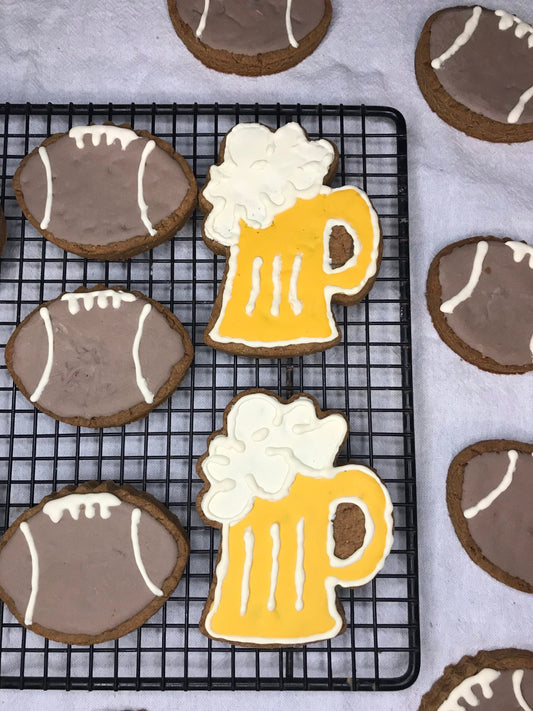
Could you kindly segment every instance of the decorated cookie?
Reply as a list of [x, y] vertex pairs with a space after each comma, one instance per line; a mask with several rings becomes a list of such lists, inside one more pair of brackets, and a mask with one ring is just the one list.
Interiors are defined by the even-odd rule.
[[177, 586], [188, 558], [189, 546], [185, 533], [176, 517], [152, 496], [126, 485], [120, 487], [111, 482], [90, 482], [77, 487], [69, 486], [47, 497], [38, 505], [24, 512], [11, 526], [0, 541], [0, 597], [20, 623], [34, 632], [53, 640], [70, 644], [85, 645], [119, 638], [143, 624], [164, 604]]
[[345, 631], [345, 620], [342, 606], [336, 595], [336, 586], [351, 587], [365, 585], [380, 571], [391, 548], [393, 528], [392, 505], [388, 492], [374, 471], [360, 464], [334, 465], [334, 461], [347, 435], [348, 423], [339, 411], [322, 412], [313, 398], [302, 393], [286, 401], [265, 390], [250, 390], [239, 395], [226, 407], [223, 429], [210, 436], [207, 453], [199, 460], [197, 469], [205, 484], [197, 499], [198, 512], [208, 524], [221, 530], [221, 539], [215, 575], [200, 624], [201, 631], [211, 638], [241, 645], [278, 647], [328, 639]]
[[447, 483], [447, 500], [450, 516], [458, 537], [471, 559], [492, 576], [512, 587], [525, 592], [533, 593], [533, 445], [507, 440], [481, 441], [464, 449], [455, 457], [450, 466]]
[[136, 291], [128, 292], [119, 287], [107, 288], [100, 285], [88, 290], [82, 287], [73, 293], [64, 293], [54, 300], [43, 304], [29, 314], [13, 333], [7, 344], [5, 354], [6, 364], [18, 388], [41, 411], [61, 421], [78, 426], [95, 427], [119, 426], [142, 418], [169, 397], [182, 380], [192, 360], [193, 348], [185, 328], [170, 311], [157, 302]]
[[463, 358], [484, 370], [497, 373], [522, 373], [533, 369], [533, 248], [525, 243], [491, 237], [474, 237], [451, 244], [439, 252], [431, 264], [427, 284], [427, 298], [429, 310], [435, 327], [444, 342]]
[[422, 698], [419, 711], [498, 711], [527, 711], [533, 707], [533, 652], [516, 649], [500, 649], [479, 652], [473, 657], [465, 656], [457, 664], [447, 666], [442, 676]]
[[310, 140], [299, 124], [290, 123], [275, 131], [256, 123], [238, 124], [226, 136], [220, 149], [220, 164], [211, 167], [199, 203], [206, 216], [203, 222], [203, 236], [209, 248], [227, 258], [225, 273], [204, 337], [205, 342], [212, 347], [241, 355], [272, 357], [292, 356], [323, 350], [338, 343], [341, 336], [331, 309], [332, 300], [347, 305], [360, 301], [374, 284], [381, 256], [381, 233], [378, 217], [365, 193], [353, 186], [332, 189], [324, 185], [336, 172], [337, 150], [328, 140]]
[[183, 158], [167, 143], [145, 131], [133, 131], [128, 127], [107, 125], [75, 126], [68, 133], [54, 134], [23, 159], [13, 179], [16, 197], [26, 217], [43, 236], [65, 250], [87, 258], [111, 260], [128, 258], [170, 239], [187, 222], [196, 205], [197, 187], [191, 170]]
[[327, 32], [332, 13], [331, 0], [168, 0], [169, 13], [177, 34], [192, 53], [207, 66], [222, 72], [252, 76], [272, 74], [283, 71], [297, 64], [315, 50]]
[[424, 27], [417, 47], [415, 65], [418, 84], [428, 104], [441, 118], [452, 126], [474, 137], [489, 141], [509, 142], [533, 140], [533, 27], [505, 10], [492, 10], [477, 6], [457, 6], [438, 11], [429, 18]]

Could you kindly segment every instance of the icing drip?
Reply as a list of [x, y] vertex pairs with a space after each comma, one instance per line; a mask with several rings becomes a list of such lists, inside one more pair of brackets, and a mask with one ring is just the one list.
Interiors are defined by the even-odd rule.
[[132, 510], [131, 521], [131, 537], [135, 560], [136, 564], [145, 583], [151, 592], [156, 596], [160, 597], [164, 595], [163, 591], [156, 586], [150, 579], [147, 573], [146, 569], [142, 560], [139, 541], [139, 534], [138, 530], [141, 517], [141, 509], [136, 508]]
[[301, 270], [302, 264], [303, 254], [300, 253], [295, 256], [292, 267], [289, 288], [289, 303], [293, 313], [297, 316], [302, 312], [303, 306], [302, 302], [298, 298], [297, 288], [299, 275]]
[[298, 611], [302, 611], [304, 607], [303, 596], [305, 579], [304, 560], [304, 546], [305, 548], [304, 531], [305, 519], [301, 518], [298, 522], [296, 529], [297, 543], [297, 554], [295, 570], [295, 580], [296, 596], [295, 609]]
[[296, 40], [293, 33], [291, 15], [292, 4], [292, 0], [287, 0], [286, 15], [286, 24], [287, 34], [290, 45], [294, 48], [298, 48], [299, 44]]
[[513, 250], [513, 258], [516, 263], [520, 263], [525, 257], [529, 257], [529, 267], [533, 270], [533, 247], [521, 242], [508, 241], [504, 244]]
[[469, 508], [464, 511], [465, 518], [469, 519], [474, 517], [481, 511], [486, 509], [511, 485], [518, 458], [518, 453], [514, 450], [509, 450], [508, 454], [509, 460], [508, 468], [500, 484], [491, 492], [486, 496], [476, 505]]
[[143, 186], [143, 182], [147, 159], [155, 147], [155, 141], [150, 140], [143, 150], [138, 170], [138, 203], [141, 214], [141, 219], [151, 236], [153, 236], [158, 232], [153, 227], [147, 215], [148, 206], [144, 199]]
[[250, 576], [253, 559], [253, 554], [255, 538], [251, 526], [250, 525], [246, 530], [244, 534], [245, 559], [243, 569], [241, 588], [241, 599], [240, 612], [241, 616], [246, 614], [250, 592]]
[[445, 62], [459, 51], [471, 38], [477, 28], [482, 11], [481, 7], [477, 6], [473, 8], [473, 14], [466, 23], [463, 31], [449, 48], [441, 55], [439, 57], [432, 60], [431, 65], [434, 69], [439, 70]]
[[271, 525], [270, 532], [272, 539], [272, 562], [271, 573], [270, 590], [267, 604], [267, 608], [270, 612], [276, 609], [276, 599], [275, 595], [276, 591], [279, 572], [280, 535], [280, 530], [279, 523], [276, 522]]
[[496, 10], [494, 14], [500, 18], [499, 23], [499, 30], [506, 31], [512, 27], [516, 23], [514, 31], [515, 36], [519, 39], [522, 39], [528, 32], [530, 35], [528, 39], [528, 47], [533, 49], [533, 26], [524, 22], [519, 18], [511, 14], [504, 10]]
[[281, 281], [282, 260], [280, 255], [276, 255], [273, 260], [272, 272], [273, 290], [272, 304], [270, 311], [273, 317], [278, 317], [280, 313], [281, 295], [282, 288]]
[[40, 146], [38, 152], [45, 169], [46, 174], [47, 194], [46, 196], [45, 211], [43, 218], [40, 224], [41, 229], [47, 229], [50, 222], [51, 213], [53, 196], [53, 191], [51, 167], [49, 157], [45, 147]]
[[476, 252], [469, 281], [458, 294], [441, 304], [440, 308], [441, 312], [451, 314], [459, 304], [471, 297], [473, 292], [477, 285], [481, 276], [483, 263], [488, 250], [488, 243], [484, 241], [480, 241], [477, 245]]
[[33, 621], [33, 615], [39, 587], [39, 561], [38, 554], [33, 537], [28, 524], [24, 522], [20, 524], [20, 529], [26, 540], [30, 553], [32, 566], [31, 585], [31, 594], [26, 609], [24, 621], [25, 625], [31, 626]]
[[250, 317], [254, 311], [257, 299], [260, 292], [261, 285], [260, 278], [260, 271], [264, 260], [260, 257], [256, 257], [253, 261], [252, 270], [252, 287], [250, 293], [249, 300], [245, 308], [246, 314]]
[[112, 126], [101, 125], [97, 126], [80, 126], [72, 127], [69, 132], [69, 137], [75, 139], [77, 148], [84, 149], [84, 140], [85, 136], [91, 136], [93, 146], [97, 147], [100, 143], [103, 135], [106, 139], [106, 145], [110, 146], [117, 140], [120, 142], [122, 150], [126, 150], [130, 143], [139, 138], [135, 132], [130, 129], [123, 128], [118, 126]]
[[99, 505], [100, 517], [107, 520], [111, 515], [111, 508], [121, 505], [121, 500], [116, 496], [108, 492], [102, 492], [100, 493], [72, 494], [49, 501], [45, 504], [42, 510], [50, 518], [53, 523], [58, 523], [61, 519], [65, 511], [69, 512], [73, 520], [78, 520], [82, 507], [84, 507], [84, 513], [86, 518], [91, 519], [95, 517], [96, 513], [96, 506]]
[[512, 109], [507, 118], [507, 122], [513, 124], [518, 122], [527, 104], [533, 97], [533, 85], [521, 95], [518, 102], [514, 108]]
[[490, 699], [494, 695], [491, 686], [494, 681], [499, 678], [501, 672], [488, 668], [482, 670], [477, 674], [464, 680], [455, 688], [444, 702], [439, 707], [436, 711], [466, 711], [465, 707], [465, 703], [475, 707], [479, 705], [479, 699], [473, 690], [473, 686], [480, 686], [485, 699]]
[[34, 402], [38, 401], [49, 381], [53, 363], [53, 331], [49, 312], [46, 307], [42, 307], [39, 311], [45, 325], [48, 342], [48, 352], [46, 365], [36, 389], [30, 397], [30, 401]]
[[108, 307], [109, 303], [108, 299], [111, 299], [112, 307], [118, 309], [123, 302], [134, 302], [138, 297], [130, 293], [108, 289], [106, 290], [86, 292], [82, 293], [62, 294], [61, 301], [67, 301], [70, 314], [76, 315], [80, 310], [80, 301], [87, 312], [90, 311], [96, 302], [97, 307], [104, 309]]
[[197, 29], [195, 34], [197, 38], [200, 38], [203, 33], [205, 29], [206, 24], [210, 6], [210, 0], [205, 0], [204, 5], [204, 9]]
[[152, 393], [148, 387], [147, 381], [142, 374], [142, 367], [140, 362], [139, 349], [142, 336], [144, 323], [152, 308], [151, 304], [145, 304], [139, 317], [138, 326], [132, 349], [132, 356], [134, 361], [136, 378], [137, 385], [145, 401], [150, 404], [154, 399], [154, 393]]
[[520, 707], [524, 711], [533, 711], [526, 701], [522, 693], [521, 686], [524, 674], [524, 670], [515, 670], [512, 675], [512, 679], [513, 689], [516, 699]]

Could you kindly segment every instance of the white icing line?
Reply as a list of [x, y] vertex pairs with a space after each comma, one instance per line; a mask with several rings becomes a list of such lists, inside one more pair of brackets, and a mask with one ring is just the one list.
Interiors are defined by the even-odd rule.
[[471, 274], [468, 282], [458, 294], [441, 304], [440, 309], [442, 313], [453, 313], [454, 309], [461, 303], [471, 297], [472, 294], [479, 281], [482, 272], [483, 262], [488, 250], [488, 243], [484, 241], [479, 241], [477, 246]]
[[272, 539], [272, 559], [271, 576], [269, 597], [267, 604], [267, 608], [270, 612], [276, 609], [276, 601], [275, 594], [277, 586], [279, 571], [280, 534], [280, 530], [279, 523], [276, 522], [271, 525], [270, 532]]
[[136, 379], [137, 385], [142, 394], [145, 402], [149, 403], [153, 403], [154, 395], [148, 387], [147, 380], [143, 377], [139, 354], [139, 349], [143, 331], [144, 322], [151, 310], [151, 304], [145, 304], [139, 317], [138, 326], [133, 345], [132, 354], [135, 366]]
[[511, 124], [517, 123], [521, 116], [527, 104], [533, 97], [533, 85], [521, 95], [518, 102], [514, 108], [512, 109], [507, 118], [507, 122]]
[[273, 260], [272, 270], [273, 292], [272, 302], [270, 311], [272, 316], [278, 317], [280, 312], [281, 296], [282, 285], [281, 284], [281, 274], [282, 264], [281, 255], [276, 255]]
[[261, 285], [260, 278], [260, 271], [264, 260], [260, 257], [255, 257], [253, 261], [252, 270], [252, 285], [248, 302], [245, 308], [246, 313], [249, 317], [253, 314], [258, 296], [260, 292]]
[[51, 214], [53, 196], [53, 192], [51, 168], [49, 157], [45, 147], [41, 146], [38, 151], [41, 160], [45, 168], [46, 174], [47, 193], [46, 197], [45, 208], [43, 219], [40, 224], [41, 229], [45, 229], [49, 226]]
[[440, 69], [445, 62], [459, 51], [471, 38], [477, 28], [482, 11], [481, 7], [477, 6], [473, 8], [473, 14], [466, 23], [463, 31], [449, 48], [442, 54], [439, 57], [432, 60], [431, 65], [436, 70]]
[[250, 591], [250, 576], [253, 559], [253, 554], [255, 538], [251, 526], [248, 526], [244, 534], [245, 557], [241, 585], [241, 597], [240, 612], [241, 616], [246, 614]]
[[38, 401], [49, 381], [50, 376], [53, 364], [53, 344], [54, 346], [53, 332], [50, 315], [48, 310], [46, 307], [42, 307], [39, 312], [45, 325], [48, 341], [48, 352], [46, 365], [36, 389], [30, 397], [30, 401], [34, 402]]
[[32, 565], [31, 586], [31, 592], [25, 613], [24, 624], [28, 626], [31, 626], [33, 622], [33, 615], [39, 587], [39, 563], [38, 554], [33, 537], [28, 524], [24, 522], [20, 524], [20, 529], [26, 540], [30, 552]]
[[523, 711], [533, 711], [526, 701], [522, 693], [521, 686], [524, 674], [524, 670], [515, 670], [512, 675], [512, 681], [514, 694], [517, 701]]
[[156, 586], [149, 578], [141, 556], [138, 534], [138, 529], [141, 517], [141, 509], [137, 508], [132, 510], [131, 521], [131, 537], [135, 560], [136, 564], [145, 583], [151, 592], [156, 596], [160, 597], [164, 595], [163, 591]]
[[286, 25], [287, 33], [290, 45], [295, 48], [299, 48], [299, 44], [296, 40], [293, 33], [292, 22], [291, 18], [292, 0], [287, 0], [286, 15]]
[[147, 215], [148, 206], [144, 200], [143, 187], [143, 181], [147, 159], [155, 147], [155, 140], [150, 140], [144, 147], [138, 170], [138, 203], [141, 214], [142, 221], [151, 236], [153, 236], [158, 232], [153, 227]]
[[197, 38], [200, 38], [203, 33], [205, 29], [208, 14], [210, 6], [210, 0], [205, 0], [203, 13], [199, 24], [195, 34]]
[[69, 132], [69, 137], [74, 139], [78, 149], [84, 149], [84, 137], [87, 135], [91, 136], [93, 146], [97, 147], [100, 144], [102, 135], [106, 137], [106, 145], [110, 146], [115, 140], [119, 140], [121, 145], [122, 150], [126, 150], [130, 143], [139, 138], [133, 130], [117, 126], [105, 125], [97, 125], [93, 126], [80, 126], [72, 127]]
[[304, 531], [305, 519], [301, 518], [298, 522], [296, 529], [297, 543], [297, 553], [295, 571], [295, 580], [296, 596], [295, 609], [298, 611], [302, 611], [304, 606], [303, 595], [305, 579], [304, 560]]
[[485, 699], [490, 699], [493, 695], [491, 684], [500, 677], [501, 672], [487, 668], [474, 675], [465, 679], [456, 687], [452, 691], [445, 701], [438, 707], [437, 711], [465, 711], [464, 702], [475, 708], [479, 705], [479, 696], [473, 692], [473, 687], [479, 685]]
[[295, 256], [292, 267], [289, 289], [289, 303], [293, 313], [297, 316], [301, 313], [303, 306], [302, 302], [298, 299], [297, 288], [298, 280], [302, 265], [303, 255], [304, 254], [300, 253]]
[[123, 302], [134, 302], [137, 298], [135, 295], [128, 292], [118, 291], [111, 289], [95, 291], [80, 293], [75, 293], [65, 294], [61, 297], [61, 301], [67, 301], [70, 314], [76, 315], [80, 310], [80, 302], [82, 302], [86, 311], [90, 311], [93, 307], [96, 301], [97, 306], [103, 309], [107, 308], [109, 304], [108, 299], [111, 299], [113, 308], [118, 309]]
[[73, 520], [77, 521], [83, 505], [85, 517], [91, 519], [95, 517], [96, 513], [96, 505], [99, 505], [101, 519], [108, 519], [111, 515], [110, 508], [121, 505], [121, 500], [116, 496], [108, 492], [99, 492], [101, 493], [71, 494], [48, 501], [43, 508], [43, 513], [48, 516], [53, 523], [58, 523], [61, 519], [65, 511], [69, 512]]
[[521, 242], [508, 241], [504, 244], [513, 250], [513, 258], [516, 263], [520, 263], [525, 257], [529, 257], [529, 267], [533, 270], [533, 247]]
[[509, 29], [516, 23], [517, 25], [514, 31], [515, 36], [519, 39], [522, 39], [526, 34], [530, 33], [530, 37], [528, 39], [528, 48], [533, 48], [533, 26], [526, 23], [516, 16], [513, 15], [502, 9], [494, 11], [496, 16], [500, 17], [498, 28], [499, 30], [504, 31]]
[[469, 519], [474, 517], [481, 511], [486, 509], [511, 485], [516, 467], [518, 457], [518, 453], [514, 450], [509, 450], [508, 454], [509, 460], [509, 464], [506, 472], [502, 480], [499, 485], [476, 505], [469, 508], [464, 511], [465, 518]]

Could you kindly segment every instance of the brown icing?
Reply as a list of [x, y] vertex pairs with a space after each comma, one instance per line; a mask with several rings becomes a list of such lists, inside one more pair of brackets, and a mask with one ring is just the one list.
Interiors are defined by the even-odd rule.
[[[210, 0], [210, 6], [204, 30], [199, 39], [211, 48], [246, 55], [252, 55], [284, 49], [290, 46], [286, 24], [287, 0]], [[297, 42], [301, 40], [319, 25], [324, 16], [326, 7], [325, 0], [293, 0], [291, 11], [292, 32]], [[204, 11], [204, 0], [175, 0], [176, 8], [184, 22], [196, 33]]]
[[[154, 594], [146, 584], [135, 561], [131, 536], [131, 514], [136, 506], [122, 501], [119, 506], [113, 507], [109, 518], [103, 519], [97, 505], [95, 517], [87, 519], [82, 508], [77, 522], [67, 510], [56, 524], [42, 510], [27, 520], [38, 556], [39, 565], [38, 586], [33, 616], [33, 623], [58, 632], [73, 635], [96, 635], [112, 629], [133, 617], [152, 602]], [[171, 574], [178, 558], [178, 548], [175, 540], [168, 530], [142, 509], [138, 532], [141, 557], [150, 581], [160, 589]], [[32, 562], [27, 542], [19, 528], [0, 551], [0, 579], [3, 590], [11, 597], [19, 613], [24, 617], [32, 589], [31, 582]]]
[[[516, 24], [505, 30], [499, 28], [500, 19], [494, 11], [483, 8], [477, 28], [467, 43], [441, 65], [440, 69], [434, 69], [439, 81], [451, 97], [473, 111], [495, 121], [507, 123], [509, 114], [516, 105], [521, 95], [533, 85], [533, 49], [528, 46], [529, 32], [519, 39], [515, 34]], [[472, 17], [473, 7], [457, 7], [448, 9], [437, 14], [431, 26], [430, 45], [430, 56], [432, 60], [442, 55], [462, 33], [468, 20]], [[517, 123], [528, 123], [533, 121], [533, 101], [529, 101]]]
[[[466, 521], [469, 532], [475, 542], [479, 547], [483, 556], [503, 571], [528, 583], [533, 585], [533, 455], [520, 451], [511, 484], [489, 506]], [[461, 504], [462, 512], [476, 505], [500, 485], [509, 467], [509, 451], [499, 452], [485, 452], [470, 459], [465, 466]]]
[[[488, 252], [483, 262], [482, 274], [471, 296], [456, 306], [452, 314], [442, 313], [449, 326], [462, 341], [478, 352], [503, 365], [515, 365], [530, 364], [532, 360], [530, 342], [533, 335], [533, 270], [529, 265], [529, 254], [516, 263], [512, 248], [503, 241], [490, 239]], [[438, 274], [442, 292], [441, 303], [459, 293], [469, 280], [476, 251], [476, 243], [469, 243], [458, 246], [439, 260]]]
[[[66, 134], [46, 147], [52, 171], [53, 195], [50, 222], [47, 229], [56, 238], [85, 245], [104, 245], [146, 234], [148, 230], [142, 221], [137, 196], [138, 169], [144, 147], [148, 142], [148, 138], [138, 137], [123, 150], [118, 140], [108, 146], [104, 137], [98, 146], [93, 145], [90, 136], [84, 136], [84, 148], [78, 148], [75, 140]], [[180, 206], [189, 189], [189, 182], [178, 162], [156, 145], [148, 157], [143, 180], [143, 196], [148, 207], [147, 216], [153, 228]], [[38, 152], [30, 156], [23, 166], [20, 176], [20, 184], [27, 209], [40, 223], [44, 216], [47, 192], [45, 167]]]
[[[61, 418], [83, 417], [87, 419], [111, 415], [134, 407], [145, 400], [137, 384], [132, 349], [138, 327], [139, 317], [147, 301], [138, 297], [134, 302], [122, 302], [117, 310], [112, 307], [108, 298], [105, 310], [95, 303], [91, 310], [86, 310], [82, 304], [77, 315], [70, 314], [67, 302], [57, 299], [47, 306], [53, 330], [53, 365], [49, 381], [37, 403], [42, 408]], [[142, 374], [150, 391], [154, 394], [169, 380], [173, 366], [185, 356], [182, 336], [170, 327], [164, 315], [153, 306], [144, 323], [139, 352]], [[22, 325], [14, 341], [13, 356], [13, 368], [28, 393], [32, 395], [38, 385], [47, 362], [48, 352], [48, 338], [44, 322], [38, 311]]]

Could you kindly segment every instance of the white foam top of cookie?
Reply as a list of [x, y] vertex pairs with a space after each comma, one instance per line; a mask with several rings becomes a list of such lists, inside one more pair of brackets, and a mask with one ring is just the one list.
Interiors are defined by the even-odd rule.
[[203, 473], [211, 486], [202, 499], [202, 510], [209, 519], [225, 523], [234, 523], [244, 518], [252, 508], [255, 498], [275, 501], [287, 496], [297, 473], [314, 478], [336, 475], [332, 467], [338, 451], [347, 433], [347, 421], [339, 414], [333, 413], [319, 419], [313, 401], [303, 396], [288, 404], [282, 403], [272, 396], [259, 392], [243, 396], [233, 405], [227, 417], [227, 435], [218, 435], [211, 440], [208, 453], [202, 464]]
[[254, 229], [264, 229], [271, 225], [276, 215], [293, 207], [298, 198], [312, 199], [320, 193], [324, 180], [334, 160], [335, 152], [331, 143], [323, 139], [309, 140], [300, 125], [292, 122], [274, 131], [263, 125], [255, 123], [238, 124], [226, 136], [224, 159], [221, 165], [211, 167], [209, 180], [203, 192], [204, 197], [214, 206], [204, 223], [206, 237], [227, 246], [236, 245], [239, 240], [241, 219]]

